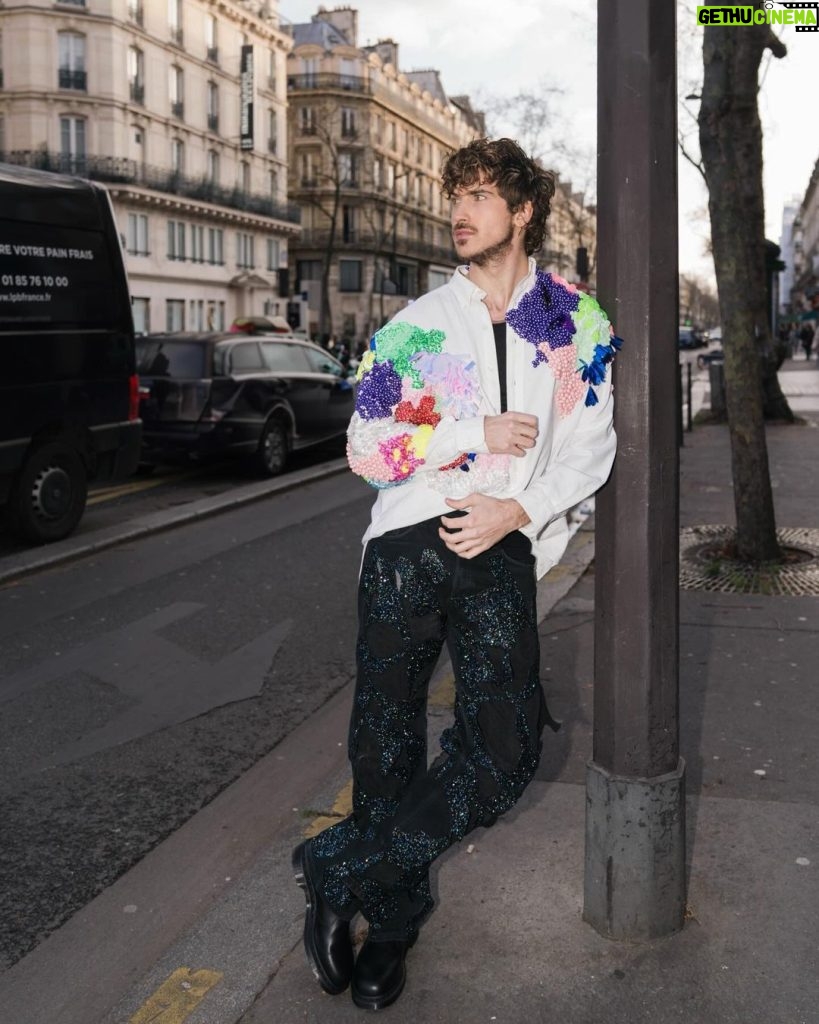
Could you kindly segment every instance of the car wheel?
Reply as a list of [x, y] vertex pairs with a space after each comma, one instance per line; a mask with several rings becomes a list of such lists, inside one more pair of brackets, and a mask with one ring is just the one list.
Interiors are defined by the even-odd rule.
[[274, 476], [280, 474], [284, 469], [287, 461], [288, 451], [288, 441], [286, 428], [280, 420], [270, 420], [266, 424], [262, 434], [257, 452], [257, 465], [261, 473], [266, 476]]
[[11, 494], [8, 507], [8, 517], [12, 531], [23, 538], [36, 543], [45, 543], [65, 538], [75, 529], [84, 512], [87, 495], [87, 477], [85, 465], [78, 452], [65, 442], [51, 442], [35, 450], [23, 467]]

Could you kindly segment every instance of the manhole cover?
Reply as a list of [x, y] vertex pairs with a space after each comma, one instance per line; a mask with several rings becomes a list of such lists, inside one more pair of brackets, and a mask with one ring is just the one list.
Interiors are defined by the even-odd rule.
[[787, 528], [777, 530], [777, 537], [786, 557], [785, 564], [753, 566], [735, 560], [725, 554], [734, 534], [733, 528], [721, 525], [709, 525], [683, 528], [680, 535], [680, 587], [685, 589], [732, 593], [803, 596], [819, 596], [819, 529]]

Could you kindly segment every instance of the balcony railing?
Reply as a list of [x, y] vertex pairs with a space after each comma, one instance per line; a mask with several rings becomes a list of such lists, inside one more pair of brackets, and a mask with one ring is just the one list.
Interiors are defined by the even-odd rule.
[[211, 113], [207, 115], [207, 124], [208, 130], [214, 132], [218, 132], [219, 124], [219, 115]]
[[144, 84], [137, 82], [130, 82], [130, 98], [132, 102], [142, 105], [144, 105]]
[[218, 47], [214, 46], [208, 46], [206, 50], [206, 60], [214, 64], [218, 64]]
[[327, 73], [308, 74], [292, 75], [287, 78], [288, 91], [307, 90], [336, 90], [349, 91], [368, 94], [372, 91], [368, 80], [360, 77]]
[[[400, 258], [405, 257], [426, 261], [454, 265], [457, 260], [453, 249], [417, 240], [398, 237], [395, 243], [394, 255]], [[341, 247], [347, 247], [375, 253], [386, 257], [393, 256], [393, 244], [391, 235], [378, 235], [355, 230], [352, 238], [348, 241], [343, 238], [343, 232], [337, 232], [334, 244]], [[307, 231], [302, 232], [301, 238], [295, 243], [299, 248], [326, 249], [329, 242], [329, 233], [325, 231]]]
[[62, 89], [70, 89], [82, 91], [86, 91], [87, 87], [87, 73], [83, 70], [75, 70], [64, 68], [58, 68], [58, 87]]
[[171, 115], [179, 120], [183, 119], [184, 113], [184, 103], [181, 101], [175, 101], [171, 103]]
[[5, 153], [6, 162], [32, 168], [81, 175], [104, 183], [141, 186], [156, 191], [227, 207], [296, 224], [300, 224], [301, 212], [297, 204], [276, 202], [268, 195], [245, 192], [238, 188], [225, 188], [205, 179], [193, 179], [167, 169], [141, 165], [136, 161], [123, 158], [92, 156], [73, 156], [39, 150], [16, 150]]

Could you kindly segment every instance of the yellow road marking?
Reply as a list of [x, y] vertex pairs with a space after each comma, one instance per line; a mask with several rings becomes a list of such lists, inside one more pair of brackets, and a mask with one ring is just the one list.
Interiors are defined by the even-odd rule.
[[339, 793], [333, 805], [331, 814], [317, 817], [305, 829], [305, 836], [309, 838], [316, 835], [324, 829], [336, 823], [342, 818], [347, 817], [352, 811], [352, 795], [353, 783], [350, 779]]
[[223, 977], [222, 973], [210, 970], [193, 971], [189, 968], [178, 968], [169, 977], [130, 1019], [129, 1024], [182, 1024], [198, 1006], [207, 994]]
[[154, 477], [144, 480], [134, 480], [120, 485], [95, 489], [91, 491], [86, 505], [99, 504], [128, 494], [140, 492], [166, 484], [172, 484], [190, 477], [201, 471], [198, 468], [187, 472], [171, 475]]

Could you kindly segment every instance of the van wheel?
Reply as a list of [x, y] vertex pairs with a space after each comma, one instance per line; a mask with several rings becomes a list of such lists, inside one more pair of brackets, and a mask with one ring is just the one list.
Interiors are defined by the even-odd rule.
[[24, 466], [11, 494], [8, 510], [12, 531], [25, 539], [39, 544], [61, 539], [69, 535], [77, 526], [85, 509], [87, 494], [87, 475], [83, 460], [75, 449], [64, 443], [52, 442], [41, 447], [32, 454]]
[[260, 439], [256, 457], [257, 467], [263, 475], [272, 477], [281, 473], [284, 469], [287, 461], [288, 451], [288, 440], [285, 425], [279, 420], [270, 420], [266, 424]]

